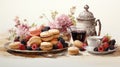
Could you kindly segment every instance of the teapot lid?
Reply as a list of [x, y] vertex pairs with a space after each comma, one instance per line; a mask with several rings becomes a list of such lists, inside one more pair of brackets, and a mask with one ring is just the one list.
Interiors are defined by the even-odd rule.
[[84, 7], [85, 10], [79, 14], [78, 18], [76, 19], [79, 20], [90, 20], [95, 19], [93, 13], [88, 10], [89, 8], [88, 4], [87, 6], [86, 4]]

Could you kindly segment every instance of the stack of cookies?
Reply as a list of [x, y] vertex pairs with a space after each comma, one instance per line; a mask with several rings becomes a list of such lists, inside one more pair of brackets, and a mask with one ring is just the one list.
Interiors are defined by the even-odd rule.
[[68, 43], [66, 43], [64, 39], [60, 36], [60, 31], [57, 29], [49, 29], [51, 28], [47, 26], [43, 28], [40, 30], [39, 36], [37, 33], [37, 35], [33, 35], [28, 38], [26, 38], [22, 40], [20, 40], [18, 36], [17, 40], [14, 40], [14, 43], [12, 43], [12, 46], [10, 45], [11, 48], [14, 48], [13, 44], [14, 45], [15, 45], [15, 49], [24, 50], [39, 50], [48, 51], [54, 49], [59, 49], [63, 48], [68, 47]]

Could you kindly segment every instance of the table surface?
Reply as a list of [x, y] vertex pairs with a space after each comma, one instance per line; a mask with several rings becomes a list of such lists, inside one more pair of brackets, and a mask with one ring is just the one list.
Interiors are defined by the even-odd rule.
[[72, 56], [68, 55], [64, 56], [60, 56], [55, 58], [48, 58], [42, 57], [39, 55], [27, 55], [27, 56], [25, 55], [9, 53], [5, 50], [7, 49], [4, 49], [4, 42], [5, 44], [8, 40], [6, 38], [7, 34], [0, 34], [1, 35], [3, 36], [0, 39], [0, 60], [1, 64], [0, 62], [0, 67], [23, 67], [27, 66], [32, 67], [41, 67], [39, 66], [46, 67], [57, 67], [57, 66], [61, 67], [59, 66], [64, 67], [74, 67], [72, 66], [79, 67], [81, 66], [86, 67], [90, 67], [88, 66], [97, 67], [106, 67], [104, 66], [108, 67], [119, 66], [120, 60], [120, 49], [119, 49], [120, 47], [118, 47], [117, 51], [111, 54], [103, 55], [93, 55], [86, 52], [81, 52], [81, 55]]

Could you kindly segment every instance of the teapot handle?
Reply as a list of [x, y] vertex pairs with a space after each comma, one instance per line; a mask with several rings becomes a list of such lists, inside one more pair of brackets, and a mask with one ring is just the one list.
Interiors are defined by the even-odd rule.
[[99, 19], [98, 20], [97, 18], [96, 23], [98, 22], [99, 23], [99, 27], [98, 34], [96, 35], [100, 36], [101, 32], [101, 23]]

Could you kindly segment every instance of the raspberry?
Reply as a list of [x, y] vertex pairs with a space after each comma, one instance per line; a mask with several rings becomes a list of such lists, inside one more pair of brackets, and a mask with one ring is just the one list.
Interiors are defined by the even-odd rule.
[[33, 44], [32, 46], [32, 50], [36, 50], [38, 48], [37, 44]]
[[18, 35], [16, 38], [15, 36], [14, 42], [15, 42], [19, 41], [20, 37]]
[[25, 45], [21, 44], [19, 46], [20, 51], [21, 50], [25, 50], [26, 49]]
[[85, 43], [83, 43], [83, 46], [86, 47], [88, 45]]
[[58, 49], [59, 49], [63, 48], [63, 46], [61, 42], [58, 42], [57, 47], [58, 45]]
[[105, 47], [102, 46], [98, 47], [98, 51], [101, 52], [105, 51], [104, 50], [104, 48]]

